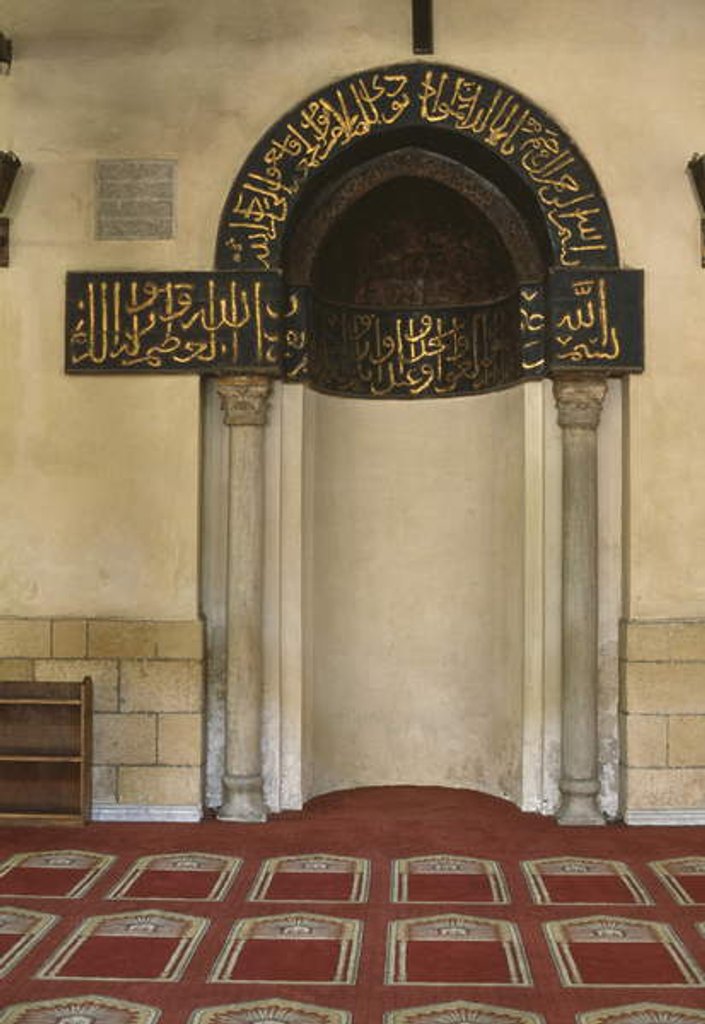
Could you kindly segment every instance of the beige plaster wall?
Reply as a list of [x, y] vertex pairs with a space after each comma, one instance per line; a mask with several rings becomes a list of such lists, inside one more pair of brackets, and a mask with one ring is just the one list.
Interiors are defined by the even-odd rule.
[[[0, 609], [14, 614], [81, 613], [190, 616], [194, 611], [196, 560], [197, 401], [194, 380], [73, 380], [61, 373], [63, 273], [66, 269], [208, 267], [219, 211], [232, 175], [258, 137], [282, 111], [322, 83], [359, 67], [409, 58], [409, 4], [404, 0], [322, 4], [309, 0], [257, 3], [210, 0], [195, 6], [186, 0], [31, 0], [1, 0], [0, 21], [15, 42], [17, 62], [0, 89], [1, 147], [16, 149], [26, 165], [12, 200], [13, 267], [0, 275], [0, 324], [10, 352], [0, 383], [3, 546]], [[699, 310], [705, 281], [698, 264], [697, 218], [683, 165], [701, 144], [704, 27], [699, 0], [599, 0], [589, 5], [563, 0], [507, 0], [500, 8], [491, 0], [448, 0], [436, 11], [436, 57], [507, 81], [546, 108], [565, 125], [588, 155], [611, 202], [625, 263], [647, 269], [648, 374], [630, 387], [630, 614], [637, 617], [700, 616], [705, 596], [705, 478], [690, 472], [690, 455], [705, 426], [705, 406], [699, 401]], [[92, 241], [92, 180], [96, 157], [170, 157], [178, 160], [178, 230], [174, 241], [154, 243]]]
[[315, 792], [358, 785], [407, 783], [467, 786], [519, 799], [523, 636], [524, 408], [521, 388], [496, 394], [438, 402], [403, 403], [348, 401], [307, 393], [315, 421], [305, 444], [314, 444], [311, 478], [304, 483], [313, 490], [313, 508], [303, 552], [312, 563], [307, 600], [310, 661], [306, 675], [311, 691], [311, 722]]
[[[15, 40], [16, 60], [10, 77], [0, 79], [0, 148], [16, 150], [25, 164], [6, 212], [12, 220], [12, 267], [0, 271], [0, 341], [4, 352], [0, 385], [0, 616], [195, 620], [197, 614], [198, 462], [198, 386], [193, 379], [66, 378], [62, 371], [63, 280], [66, 269], [184, 269], [210, 266], [219, 211], [233, 175], [258, 137], [283, 111], [323, 83], [359, 68], [410, 58], [408, 1], [400, 0], [321, 3], [309, 0], [71, 0], [0, 0], [0, 28]], [[588, 156], [611, 204], [624, 264], [646, 269], [647, 373], [631, 381], [625, 421], [626, 483], [626, 615], [635, 622], [705, 619], [705, 476], [693, 468], [705, 432], [700, 315], [705, 296], [705, 274], [699, 266], [698, 215], [684, 170], [691, 152], [704, 148], [705, 30], [701, 0], [539, 0], [446, 0], [436, 6], [436, 59], [498, 77], [542, 105], [568, 130]], [[112, 157], [165, 157], [177, 160], [177, 231], [172, 241], [146, 243], [93, 241], [94, 160]]]
[[447, 16], [437, 19], [438, 54], [442, 59], [481, 70], [517, 87], [546, 109], [570, 132], [592, 164], [608, 200], [616, 226], [623, 264], [646, 270], [646, 375], [631, 381], [627, 434], [629, 457], [628, 500], [628, 614], [635, 618], [700, 617], [705, 614], [705, 476], [692, 470], [692, 455], [705, 431], [705, 405], [700, 398], [702, 366], [699, 321], [705, 294], [705, 277], [700, 266], [697, 211], [684, 168], [692, 152], [704, 150], [703, 119], [705, 25], [699, 0], [599, 0], [589, 5], [570, 0], [508, 3], [448, 3]]

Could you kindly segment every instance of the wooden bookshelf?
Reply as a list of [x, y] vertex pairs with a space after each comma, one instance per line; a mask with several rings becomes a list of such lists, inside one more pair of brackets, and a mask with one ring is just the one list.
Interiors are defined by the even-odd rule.
[[90, 792], [92, 686], [90, 676], [79, 682], [0, 682], [0, 824], [83, 824], [87, 818]]

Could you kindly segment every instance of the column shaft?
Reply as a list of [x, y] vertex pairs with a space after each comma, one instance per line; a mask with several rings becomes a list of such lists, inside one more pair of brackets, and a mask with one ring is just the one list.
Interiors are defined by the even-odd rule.
[[598, 805], [599, 781], [597, 713], [598, 699], [598, 624], [597, 431], [606, 385], [604, 377], [592, 376], [561, 377], [553, 380], [563, 444], [562, 611], [562, 767], [560, 785], [562, 801], [557, 817], [561, 824], [584, 825], [605, 824]]
[[266, 816], [263, 793], [261, 739], [263, 674], [262, 665], [262, 597], [264, 486], [264, 424], [270, 383], [265, 377], [224, 378], [218, 387], [230, 435], [229, 444], [228, 573], [226, 630], [227, 636], [227, 671], [225, 769], [223, 780], [223, 802], [218, 816], [223, 820], [262, 821]]

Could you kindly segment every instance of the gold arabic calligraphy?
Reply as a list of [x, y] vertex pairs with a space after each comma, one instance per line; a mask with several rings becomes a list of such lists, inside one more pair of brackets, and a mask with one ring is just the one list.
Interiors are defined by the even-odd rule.
[[574, 362], [613, 361], [620, 359], [621, 344], [617, 329], [610, 323], [607, 292], [607, 281], [603, 278], [588, 278], [572, 282], [572, 291], [575, 298], [579, 300], [575, 307], [558, 318], [555, 340], [562, 350], [557, 355], [557, 359]]
[[147, 275], [88, 279], [72, 307], [73, 318], [68, 335], [69, 366], [161, 369], [216, 364], [239, 365], [243, 362], [264, 365], [276, 362], [278, 335], [275, 312], [266, 301], [261, 280], [246, 281], [198, 275], [199, 280], [189, 280], [186, 274], [170, 280]]
[[372, 311], [332, 310], [327, 307], [319, 311], [310, 363], [311, 383], [322, 390], [379, 397], [391, 395], [407, 396], [463, 394], [505, 386], [521, 377], [521, 363], [515, 342], [516, 302], [512, 299], [484, 309], [460, 313], [421, 312], [413, 314], [378, 314]]
[[536, 187], [535, 193], [557, 235], [560, 246], [560, 264], [567, 267], [579, 266], [587, 254], [606, 253], [608, 246], [602, 227], [603, 207], [591, 183], [580, 180], [581, 162], [570, 142], [556, 130], [543, 124], [534, 110], [514, 94], [495, 84], [476, 81], [459, 73], [430, 69], [424, 73], [419, 94], [421, 118], [430, 123], [449, 122], [459, 131], [477, 136], [487, 145], [518, 166]]
[[[288, 216], [290, 203], [311, 171], [321, 166], [334, 151], [369, 133], [377, 126], [390, 125], [398, 120], [411, 103], [407, 75], [388, 73], [362, 77], [342, 84], [330, 94], [321, 96], [307, 103], [293, 120], [288, 122], [280, 135], [270, 140], [259, 169], [248, 172], [235, 198], [227, 226], [243, 236], [260, 264], [268, 269], [271, 264], [271, 248]], [[244, 245], [236, 234], [227, 241], [235, 263], [242, 261]]]

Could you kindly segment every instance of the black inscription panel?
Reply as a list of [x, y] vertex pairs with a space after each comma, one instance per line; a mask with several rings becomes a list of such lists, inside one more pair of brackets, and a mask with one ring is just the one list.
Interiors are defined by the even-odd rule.
[[230, 370], [279, 373], [281, 329], [291, 311], [282, 300], [280, 278], [275, 274], [240, 274], [197, 272], [150, 273], [70, 273], [67, 277], [66, 316], [66, 372], [157, 372], [220, 373]]
[[519, 381], [583, 369], [618, 374], [643, 370], [643, 274], [639, 271], [558, 271], [551, 272], [547, 282], [524, 283], [517, 291], [495, 302], [447, 309], [415, 308], [389, 310], [327, 303], [314, 298], [307, 288], [285, 289], [277, 273], [221, 272], [128, 273], [122, 272], [71, 273], [67, 277], [66, 314], [66, 370], [70, 373], [161, 373], [223, 374], [230, 372], [268, 373], [291, 382], [309, 382], [321, 391], [365, 397], [438, 397], [474, 393], [507, 387]]
[[643, 272], [636, 270], [585, 272], [554, 270], [549, 275], [550, 314], [549, 367], [551, 372], [584, 369], [614, 373], [637, 372], [643, 370]]
[[520, 288], [520, 303], [519, 310], [523, 373], [526, 378], [546, 376], [546, 361], [545, 352], [547, 329], [545, 290], [541, 282], [523, 284]]
[[529, 188], [542, 215], [552, 249], [552, 264], [561, 267], [618, 266], [617, 248], [610, 216], [594, 174], [573, 141], [546, 113], [518, 93], [497, 82], [448, 66], [411, 63], [370, 70], [340, 81], [310, 97], [279, 121], [255, 148], [232, 187], [222, 215], [217, 246], [217, 265], [224, 269], [275, 269], [281, 266], [281, 246], [286, 225], [299, 198], [303, 185], [345, 150], [365, 139], [401, 128], [433, 128], [463, 136], [486, 148]]
[[313, 336], [309, 360], [309, 379], [316, 389], [359, 397], [418, 398], [467, 394], [507, 387], [522, 377], [521, 351], [517, 343], [518, 302], [515, 295], [503, 301], [470, 309], [394, 311], [383, 311], [316, 303], [313, 318]]

